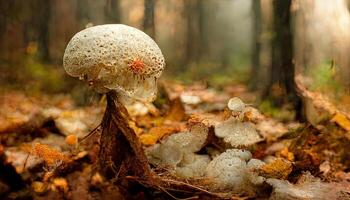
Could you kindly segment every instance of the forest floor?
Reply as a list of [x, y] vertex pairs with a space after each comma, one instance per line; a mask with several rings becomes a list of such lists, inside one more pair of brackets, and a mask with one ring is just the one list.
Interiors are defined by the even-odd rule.
[[[134, 104], [127, 107], [130, 115], [134, 122], [132, 126], [144, 147], [148, 148], [167, 139], [172, 134], [189, 131], [194, 123], [202, 123], [209, 128], [214, 127], [232, 116], [226, 104], [233, 97], [240, 97], [252, 110], [245, 112], [242, 120], [253, 124], [262, 139], [244, 147], [251, 152], [252, 158], [264, 161], [265, 165], [258, 169], [258, 174], [268, 181], [254, 193], [232, 193], [228, 191], [212, 189], [210, 185], [203, 184], [204, 180], [177, 177], [173, 174], [167, 177], [191, 186], [186, 189], [179, 189], [159, 187], [151, 187], [129, 178], [121, 180], [117, 178], [107, 180], [98, 172], [96, 163], [98, 159], [100, 128], [94, 130], [101, 122], [106, 105], [103, 100], [84, 107], [77, 107], [69, 95], [29, 95], [19, 91], [8, 91], [0, 94], [0, 199], [174, 199], [284, 199], [288, 198], [297, 199], [350, 199], [350, 118], [347, 112], [342, 111], [320, 94], [309, 91], [300, 82], [299, 91], [307, 108], [308, 122], [297, 122], [290, 119], [293, 114], [288, 108], [281, 110], [274, 110], [258, 107], [254, 109], [258, 94], [248, 91], [245, 85], [235, 84], [225, 86], [220, 90], [209, 88], [204, 84], [198, 83], [187, 85], [171, 82], [162, 82], [157, 100], [152, 105]], [[214, 138], [202, 146], [200, 152], [207, 152], [214, 147], [220, 154], [231, 147], [218, 138]], [[153, 170], [160, 174], [167, 170], [158, 168], [152, 165]], [[277, 118], [273, 113], [284, 114]], [[85, 137], [92, 132], [91, 136]]]

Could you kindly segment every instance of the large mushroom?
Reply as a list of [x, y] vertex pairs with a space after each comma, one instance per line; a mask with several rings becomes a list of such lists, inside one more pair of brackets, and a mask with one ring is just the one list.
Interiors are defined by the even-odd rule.
[[129, 125], [129, 115], [124, 105], [130, 101], [137, 100], [145, 102], [149, 102], [153, 101], [156, 95], [156, 87], [157, 81], [165, 65], [164, 58], [161, 51], [155, 42], [147, 35], [143, 32], [135, 28], [119, 24], [112, 24], [108, 25], [101, 25], [88, 28], [79, 32], [71, 39], [66, 48], [63, 59], [63, 63], [65, 70], [70, 76], [77, 77], [81, 80], [85, 81], [99, 93], [106, 93], [107, 99], [107, 107], [102, 122], [102, 132], [100, 142], [99, 165], [101, 170], [106, 177], [113, 177], [117, 174], [127, 174], [141, 176], [146, 178], [152, 174], [141, 144], [133, 129]]

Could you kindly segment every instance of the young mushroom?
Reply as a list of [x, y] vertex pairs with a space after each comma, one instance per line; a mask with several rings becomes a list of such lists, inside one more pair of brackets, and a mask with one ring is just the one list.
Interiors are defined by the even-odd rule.
[[156, 88], [157, 81], [165, 65], [164, 58], [161, 51], [155, 42], [147, 35], [143, 32], [135, 28], [119, 24], [110, 24], [91, 27], [83, 30], [79, 32], [71, 39], [66, 48], [63, 59], [63, 65], [67, 73], [71, 76], [76, 77], [86, 82], [99, 93], [106, 93], [107, 99], [107, 107], [102, 122], [102, 132], [100, 142], [99, 162], [101, 171], [108, 177], [114, 177], [117, 173], [126, 175], [128, 174], [146, 177], [151, 173], [148, 162], [138, 138], [132, 128], [129, 127], [129, 115], [125, 108], [125, 104], [135, 100], [146, 102], [150, 102], [155, 99], [157, 87]]
[[246, 106], [246, 105], [241, 99], [237, 97], [234, 97], [230, 99], [227, 105], [229, 109], [230, 110], [232, 111], [232, 115], [237, 116], [239, 116], [243, 111]]

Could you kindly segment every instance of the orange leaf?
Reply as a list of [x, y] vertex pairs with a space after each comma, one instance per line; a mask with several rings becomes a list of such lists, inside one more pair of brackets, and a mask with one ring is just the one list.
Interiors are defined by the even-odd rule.
[[140, 136], [140, 141], [141, 139], [142, 144], [147, 145], [154, 145], [158, 141], [165, 136], [179, 131], [180, 129], [179, 127], [173, 126], [162, 126], [158, 127], [154, 127], [149, 130], [149, 132]]
[[336, 113], [338, 114], [335, 114], [333, 118], [332, 117], [331, 121], [336, 123], [340, 126], [347, 131], [349, 131], [350, 133], [350, 122], [348, 118], [344, 115], [340, 113]]

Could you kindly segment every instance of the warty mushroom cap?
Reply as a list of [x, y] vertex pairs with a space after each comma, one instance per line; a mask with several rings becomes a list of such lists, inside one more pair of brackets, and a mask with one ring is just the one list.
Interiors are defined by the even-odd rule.
[[71, 39], [66, 48], [63, 59], [63, 65], [67, 73], [71, 76], [87, 81], [97, 92], [104, 93], [114, 90], [120, 95], [133, 99], [149, 102], [153, 101], [156, 95], [156, 88], [157, 80], [160, 76], [165, 64], [164, 58], [161, 51], [153, 39], [143, 32], [135, 28], [120, 24], [109, 24], [107, 25], [101, 25], [87, 28], [79, 32]]

